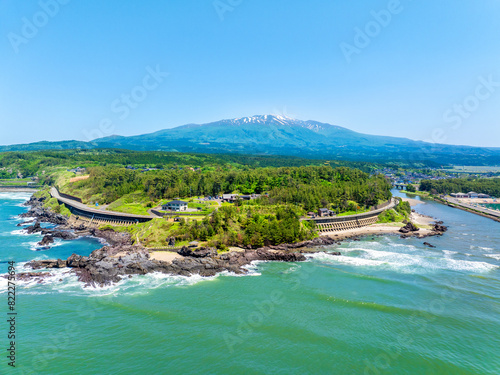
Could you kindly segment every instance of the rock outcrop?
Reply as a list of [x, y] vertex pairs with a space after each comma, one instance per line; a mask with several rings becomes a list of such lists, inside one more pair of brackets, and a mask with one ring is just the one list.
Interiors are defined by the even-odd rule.
[[448, 229], [446, 226], [442, 225], [442, 222], [436, 222], [433, 227], [433, 231], [437, 232], [442, 233], [446, 232]]
[[40, 246], [46, 246], [52, 244], [54, 241], [54, 239], [52, 235], [46, 234], [40, 242], [38, 242], [39, 247]]
[[43, 207], [44, 198], [37, 198], [33, 196], [24, 205], [30, 206], [30, 210], [27, 212], [20, 215], [20, 217], [33, 217], [37, 218], [37, 221], [50, 223], [58, 225], [64, 225], [68, 223], [68, 218], [63, 215], [56, 213], [49, 209]]
[[419, 231], [419, 227], [418, 229], [413, 223], [409, 222], [405, 225], [405, 226], [399, 229], [399, 232], [406, 234], [407, 233]]
[[123, 246], [107, 246], [95, 251], [88, 257], [84, 257], [74, 254], [66, 260], [37, 260], [29, 262], [28, 266], [34, 269], [46, 269], [70, 267], [77, 274], [80, 280], [88, 285], [96, 285], [101, 286], [116, 282], [129, 275], [139, 275], [154, 272], [161, 272], [167, 274], [189, 276], [195, 274], [203, 276], [212, 276], [223, 271], [228, 271], [240, 274], [246, 271], [243, 267], [256, 260], [293, 262], [306, 260], [305, 256], [301, 253], [262, 249], [231, 252], [219, 255], [214, 248], [204, 248], [192, 251], [190, 255], [168, 262], [158, 261], [151, 258], [147, 250], [129, 245]]

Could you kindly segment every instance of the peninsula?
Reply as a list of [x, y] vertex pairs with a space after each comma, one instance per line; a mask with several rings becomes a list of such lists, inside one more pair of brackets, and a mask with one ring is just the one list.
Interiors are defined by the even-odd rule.
[[[39, 244], [39, 251], [49, 248], [57, 237], [68, 240], [86, 236], [100, 237], [108, 244], [85, 258], [75, 254], [65, 260], [51, 260], [33, 261], [28, 264], [37, 271], [22, 276], [42, 278], [51, 273], [43, 271], [52, 268], [67, 268], [76, 273], [81, 281], [91, 285], [105, 285], [131, 275], [158, 272], [181, 275], [199, 274], [207, 277], [223, 271], [242, 273], [251, 261], [304, 261], [304, 253], [318, 251], [318, 246], [334, 244], [346, 239], [367, 235], [392, 234], [423, 237], [442, 234], [447, 228], [415, 214], [407, 201], [391, 198], [391, 185], [383, 175], [366, 173], [352, 166], [318, 165], [285, 167], [277, 165], [262, 167], [218, 162], [185, 166], [158, 163], [154, 166], [121, 165], [88, 165], [76, 168], [58, 168], [38, 174], [39, 183], [45, 185], [26, 203], [32, 208], [24, 215], [33, 221], [19, 224], [29, 233], [41, 233], [43, 237]], [[52, 229], [42, 228], [42, 221], [58, 225]]]

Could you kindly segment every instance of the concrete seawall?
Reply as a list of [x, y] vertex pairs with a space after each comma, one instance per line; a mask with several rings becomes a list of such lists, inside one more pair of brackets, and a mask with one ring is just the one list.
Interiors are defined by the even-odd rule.
[[93, 220], [101, 224], [112, 223], [121, 225], [129, 223], [135, 223], [146, 222], [152, 220], [152, 217], [148, 216], [121, 213], [110, 211], [99, 210], [91, 208], [73, 199], [61, 196], [56, 188], [52, 187], [50, 192], [52, 197], [56, 198], [60, 204], [64, 204], [70, 211], [73, 215], [80, 216]]
[[393, 197], [390, 201], [383, 205], [383, 207], [369, 212], [346, 216], [334, 217], [323, 217], [312, 219], [305, 219], [308, 220], [315, 221], [317, 230], [321, 234], [359, 228], [371, 225], [376, 223], [378, 219], [378, 215], [384, 211], [394, 208], [399, 202]]

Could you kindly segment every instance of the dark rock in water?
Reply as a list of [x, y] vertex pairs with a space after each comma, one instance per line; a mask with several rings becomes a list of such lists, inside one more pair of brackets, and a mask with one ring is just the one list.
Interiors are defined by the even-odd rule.
[[328, 253], [328, 254], [336, 256], [340, 256], [342, 254], [339, 252], [332, 252]]
[[50, 230], [44, 230], [41, 232], [42, 234], [49, 233], [55, 238], [60, 238], [64, 240], [72, 240], [78, 238], [78, 236], [73, 233], [68, 231]]
[[436, 221], [435, 224], [442, 224], [445, 222], [441, 221]]
[[201, 248], [193, 250], [185, 246], [178, 252], [178, 253], [183, 256], [190, 256], [198, 258], [208, 257], [208, 256], [212, 257], [216, 255], [217, 255], [217, 250], [214, 248]]
[[43, 246], [45, 246], [53, 243], [54, 241], [53, 236], [49, 234], [48, 234], [43, 237], [43, 238], [38, 244], [38, 245]]
[[68, 218], [63, 215], [54, 212], [44, 207], [43, 208], [44, 198], [37, 198], [33, 196], [24, 204], [31, 207], [29, 211], [18, 216], [21, 217], [33, 217], [37, 218], [37, 221], [50, 223], [58, 225], [63, 225], [67, 224]]
[[434, 248], [437, 247], [427, 242], [425, 242], [422, 244], [431, 248]]
[[26, 228], [25, 228], [28, 234], [30, 234], [40, 232], [44, 229], [43, 228], [42, 229], [39, 221], [36, 221], [35, 224]]
[[409, 222], [405, 225], [405, 226], [399, 229], [399, 232], [406, 234], [406, 233], [419, 231], [419, 227], [418, 229], [413, 223]]
[[215, 249], [209, 248], [192, 251], [191, 255], [168, 262], [159, 261], [151, 259], [148, 251], [139, 247], [127, 245], [107, 247], [95, 251], [88, 257], [82, 257], [73, 253], [67, 260], [43, 260], [33, 261], [27, 264], [34, 269], [43, 269], [71, 267], [78, 276], [79, 280], [88, 285], [105, 285], [119, 281], [124, 277], [131, 275], [139, 275], [152, 272], [188, 276], [195, 274], [203, 276], [212, 276], [223, 271], [228, 271], [240, 274], [245, 271], [242, 267], [256, 260], [293, 262], [306, 260], [305, 256], [300, 253], [272, 250], [247, 250], [239, 252], [232, 252], [218, 255]]
[[435, 223], [433, 229], [434, 231], [442, 233], [446, 232], [449, 229], [445, 226], [437, 223]]
[[63, 268], [67, 266], [67, 262], [63, 260], [59, 259], [55, 260], [35, 260], [28, 263], [26, 264], [28, 265], [33, 269], [40, 269], [59, 268]]

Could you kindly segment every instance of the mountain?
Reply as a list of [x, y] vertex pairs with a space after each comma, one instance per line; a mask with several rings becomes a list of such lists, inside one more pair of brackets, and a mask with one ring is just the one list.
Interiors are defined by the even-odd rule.
[[204, 124], [190, 124], [143, 135], [125, 137], [121, 136], [113, 136], [97, 139], [91, 142], [68, 141], [64, 142], [40, 142], [26, 145], [0, 146], [0, 151], [9, 151], [37, 149], [94, 148], [117, 148], [137, 150], [153, 150], [206, 153], [231, 153], [268, 155], [285, 155], [315, 158], [378, 161], [392, 160], [411, 161], [431, 161], [440, 164], [454, 163], [471, 165], [500, 164], [500, 148], [486, 148], [433, 144], [402, 138], [362, 134], [339, 126], [313, 121], [303, 121], [282, 116], [263, 115], [220, 121]]

